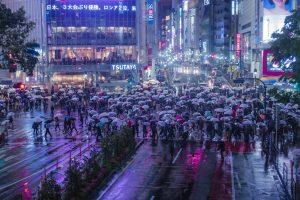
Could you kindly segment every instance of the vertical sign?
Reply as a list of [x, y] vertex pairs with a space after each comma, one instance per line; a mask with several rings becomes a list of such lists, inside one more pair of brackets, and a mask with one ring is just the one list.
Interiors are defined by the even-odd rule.
[[151, 24], [151, 26], [154, 22], [154, 11], [153, 0], [148, 0], [147, 7], [148, 24]]
[[236, 60], [239, 60], [241, 52], [241, 42], [240, 33], [237, 33], [236, 38]]
[[148, 48], [148, 66], [152, 66], [152, 48]]

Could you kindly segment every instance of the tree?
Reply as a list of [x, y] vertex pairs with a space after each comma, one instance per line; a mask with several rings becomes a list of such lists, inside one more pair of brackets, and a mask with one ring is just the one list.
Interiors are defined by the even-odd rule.
[[34, 49], [38, 45], [35, 43], [26, 43], [26, 38], [27, 40], [29, 34], [33, 29], [35, 25], [34, 22], [28, 21], [25, 15], [25, 11], [22, 7], [14, 12], [4, 4], [0, 1], [0, 62], [1, 68], [7, 68], [14, 67], [17, 65], [21, 66], [22, 70], [30, 74], [34, 67], [37, 62], [37, 58], [38, 54]]
[[[279, 31], [272, 34], [273, 41], [271, 43], [271, 48], [273, 52], [274, 58], [273, 62], [281, 63], [285, 72], [286, 68], [284, 61], [288, 60], [292, 61], [290, 65], [293, 71], [293, 76], [289, 79], [295, 83], [300, 83], [300, 27], [300, 9], [293, 11], [292, 15], [286, 17], [285, 19], [283, 28]], [[288, 77], [286, 72], [284, 77]]]
[[82, 173], [81, 169], [82, 169], [79, 161], [73, 160], [75, 161], [71, 161], [71, 163], [67, 171], [66, 172], [66, 181], [64, 199], [68, 200], [69, 199], [80, 199], [80, 196], [81, 190], [83, 186], [83, 180]]
[[38, 191], [38, 195], [37, 199], [40, 200], [60, 200], [62, 199], [61, 194], [61, 188], [59, 184], [58, 185], [56, 181], [54, 178], [52, 173], [50, 173], [50, 174], [46, 176], [44, 180], [43, 180], [41, 184], [41, 188]]

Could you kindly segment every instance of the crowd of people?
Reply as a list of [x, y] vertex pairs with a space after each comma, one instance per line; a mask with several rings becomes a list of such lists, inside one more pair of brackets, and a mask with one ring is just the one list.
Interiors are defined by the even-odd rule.
[[[164, 87], [157, 84], [151, 85], [138, 85], [123, 94], [107, 94], [103, 92], [99, 92], [94, 88], [61, 88], [56, 91], [52, 88], [49, 94], [38, 91], [18, 90], [11, 88], [1, 89], [0, 94], [2, 99], [1, 104], [4, 113], [23, 111], [32, 111], [36, 109], [43, 109], [45, 113], [50, 112], [50, 117], [43, 119], [37, 117], [32, 126], [34, 130], [34, 137], [39, 138], [44, 131], [44, 137], [53, 137], [53, 134], [64, 134], [67, 138], [82, 133], [78, 131], [79, 127], [87, 129], [83, 133], [89, 137], [95, 136], [98, 141], [112, 134], [124, 126], [132, 126], [137, 137], [168, 140], [188, 140], [195, 141], [200, 140], [218, 142], [223, 146], [224, 141], [243, 141], [248, 143], [256, 139], [261, 139], [263, 147], [268, 147], [272, 133], [276, 133], [282, 151], [288, 145], [299, 141], [299, 127], [300, 111], [298, 105], [276, 103], [276, 99], [268, 98], [266, 109], [255, 91], [251, 88], [245, 90], [214, 87], [187, 87], [179, 93], [174, 87]], [[6, 123], [12, 125], [13, 113], [11, 113]]]

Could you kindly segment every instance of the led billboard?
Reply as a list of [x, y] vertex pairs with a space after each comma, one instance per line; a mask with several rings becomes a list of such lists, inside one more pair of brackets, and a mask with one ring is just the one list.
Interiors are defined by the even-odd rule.
[[272, 33], [276, 31], [281, 29], [283, 27], [285, 18], [286, 16], [290, 15], [293, 8], [293, 1], [295, 0], [264, 0], [263, 2], [264, 10], [263, 31], [263, 40], [270, 40], [271, 38]]
[[46, 7], [46, 19], [48, 23], [55, 23], [59, 27], [95, 27], [112, 26], [133, 27], [135, 26], [136, 8], [135, 0], [100, 0], [102, 1], [96, 0], [47, 0]]
[[263, 75], [266, 76], [282, 76], [284, 73], [283, 67], [285, 66], [285, 69], [286, 71], [291, 73], [292, 69], [290, 68], [290, 64], [295, 60], [293, 59], [287, 60], [283, 62], [277, 62], [277, 63], [273, 61], [274, 57], [272, 51], [270, 50], [263, 50], [262, 54], [263, 58]]

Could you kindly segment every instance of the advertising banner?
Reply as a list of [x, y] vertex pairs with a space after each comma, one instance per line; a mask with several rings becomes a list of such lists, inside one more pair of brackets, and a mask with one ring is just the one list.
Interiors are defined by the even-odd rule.
[[241, 38], [240, 33], [237, 33], [236, 36], [236, 60], [239, 60], [240, 59], [241, 47]]
[[125, 0], [127, 1], [119, 0], [100, 0], [66, 0], [62, 1], [54, 0], [46, 0], [46, 17], [47, 23], [55, 22], [56, 26], [63, 27], [89, 27], [94, 26], [99, 27], [120, 26], [131, 27], [135, 26], [136, 8], [135, 0]]
[[147, 11], [148, 15], [147, 16], [148, 20], [148, 24], [151, 25], [155, 24], [154, 23], [154, 5], [153, 0], [148, 0], [147, 5]]
[[273, 61], [274, 57], [272, 51], [270, 50], [263, 50], [262, 54], [263, 58], [263, 75], [266, 76], [282, 76], [284, 73], [283, 67], [285, 66], [287, 73], [288, 71], [290, 75], [292, 74], [292, 70], [290, 67], [291, 62], [295, 61], [293, 59], [282, 62], [274, 63]]
[[270, 40], [271, 38], [272, 33], [282, 28], [284, 24], [285, 17], [291, 14], [291, 12], [293, 9], [293, 1], [295, 0], [264, 0], [263, 3], [264, 10], [263, 29], [263, 40]]

